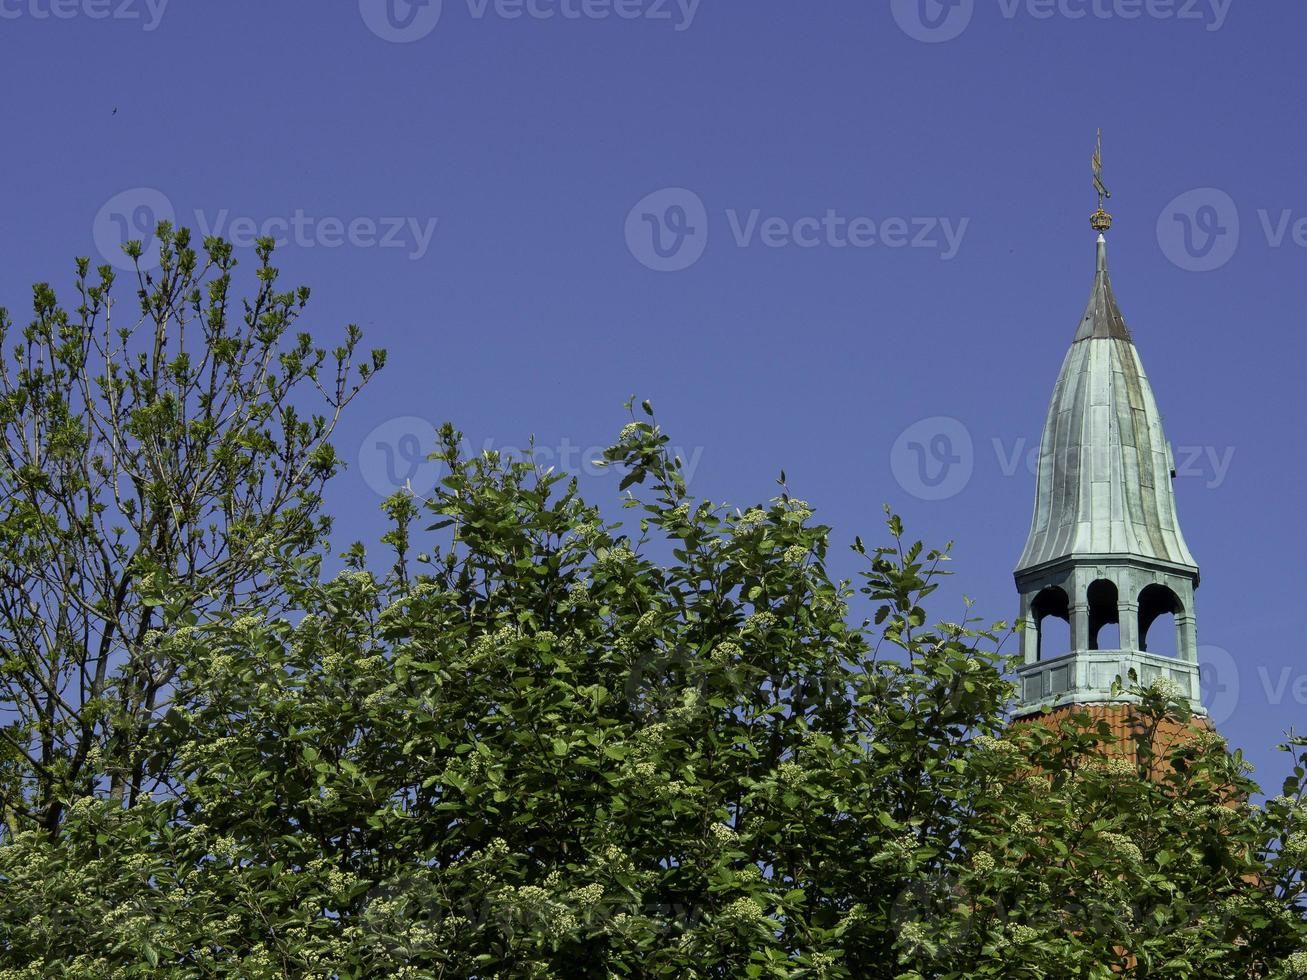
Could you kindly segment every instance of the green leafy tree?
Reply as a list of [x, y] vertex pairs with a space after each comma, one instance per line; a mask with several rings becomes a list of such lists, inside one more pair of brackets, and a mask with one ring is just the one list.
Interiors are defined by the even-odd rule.
[[[571, 483], [520, 458], [462, 455], [458, 433], [444, 428], [437, 451], [448, 475], [429, 500], [392, 498], [394, 569], [378, 578], [356, 550], [351, 569], [328, 581], [302, 576], [289, 599], [301, 615], [227, 615], [172, 631], [160, 641], [182, 669], [187, 701], [172, 708], [154, 749], [185, 775], [176, 797], [122, 807], [91, 797], [74, 804], [59, 842], [29, 831], [0, 849], [0, 938], [13, 976], [338, 977], [1144, 977], [1242, 978], [1304, 975], [1301, 865], [1306, 846], [1301, 766], [1276, 800], [1255, 809], [1241, 759], [1210, 734], [1157, 754], [1148, 725], [1126, 759], [1087, 718], [1061, 728], [1008, 725], [1001, 624], [986, 629], [970, 615], [931, 627], [925, 608], [949, 555], [908, 541], [892, 516], [885, 547], [853, 546], [866, 563], [857, 582], [832, 581], [826, 571], [831, 532], [784, 485], [774, 501], [741, 512], [690, 497], [653, 417], [629, 423], [607, 457], [633, 491], [626, 521], [609, 524]], [[1184, 721], [1187, 708], [1164, 689], [1139, 690], [1144, 717]]]
[[[852, 545], [862, 567], [852, 582], [829, 577], [831, 532], [782, 480], [776, 499], [741, 511], [691, 496], [647, 402], [604, 455], [621, 477], [625, 519], [611, 522], [571, 482], [520, 457], [463, 454], [460, 435], [446, 426], [435, 449], [446, 476], [429, 499], [393, 496], [384, 574], [355, 546], [341, 575], [322, 577], [313, 550], [326, 534], [319, 488], [338, 463], [326, 441], [337, 414], [358, 389], [350, 368], [357, 332], [330, 356], [305, 337], [282, 343], [307, 294], [277, 292], [267, 244], [260, 246], [258, 295], [229, 316], [230, 249], [209, 241], [202, 262], [183, 233], [164, 227], [162, 272], [139, 278], [141, 316], [125, 330], [110, 329], [112, 272], [91, 286], [79, 264], [80, 307], [67, 313], [39, 286], [34, 321], [0, 367], [4, 574], [0, 597], [5, 752], [0, 769], [7, 832], [0, 842], [0, 977], [889, 978], [1307, 977], [1302, 871], [1307, 845], [1302, 739], [1283, 793], [1259, 808], [1241, 757], [1210, 732], [1170, 744], [1156, 733], [1190, 717], [1167, 688], [1139, 689], [1140, 734], [1123, 746], [1087, 716], [1053, 725], [1009, 723], [1003, 624], [986, 625], [969, 610], [935, 626], [927, 612], [950, 555], [913, 542], [890, 515], [883, 546]], [[328, 412], [301, 416], [292, 391], [317, 387]]]
[[[57, 835], [67, 801], [101, 794], [130, 806], [166, 784], [170, 768], [145, 769], [146, 742], [154, 725], [178, 695], [179, 669], [166, 640], [176, 629], [216, 615], [279, 609], [281, 577], [308, 558], [328, 528], [319, 507], [322, 483], [339, 465], [328, 440], [341, 412], [383, 360], [379, 353], [354, 370], [357, 327], [332, 354], [314, 347], [307, 333], [291, 334], [309, 298], [308, 289], [280, 290], [270, 240], [258, 243], [255, 293], [244, 301], [232, 292], [236, 260], [229, 245], [212, 238], [197, 252], [187, 232], [162, 225], [158, 272], [140, 271], [140, 243], [125, 248], [137, 262], [134, 299], [123, 306], [112, 268], [77, 260], [76, 306], [62, 306], [50, 285], [34, 287], [32, 319], [19, 331], [0, 308], [0, 808], [9, 837], [35, 827]], [[300, 391], [307, 388], [321, 407], [310, 411]]]

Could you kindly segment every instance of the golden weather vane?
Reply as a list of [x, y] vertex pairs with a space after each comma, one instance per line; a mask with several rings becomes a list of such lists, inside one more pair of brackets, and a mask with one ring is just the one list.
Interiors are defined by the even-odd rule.
[[1100, 127], [1097, 136], [1097, 142], [1092, 161], [1094, 184], [1098, 194], [1098, 208], [1091, 218], [1091, 224], [1093, 228], [1101, 233], [1110, 229], [1112, 224], [1112, 217], [1104, 208], [1104, 200], [1110, 200], [1112, 195], [1102, 180], [1102, 140]]

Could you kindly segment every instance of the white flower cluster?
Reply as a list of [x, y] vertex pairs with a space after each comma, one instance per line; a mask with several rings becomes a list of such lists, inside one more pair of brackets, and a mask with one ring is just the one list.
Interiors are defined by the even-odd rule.
[[633, 564], [637, 558], [628, 546], [621, 545], [606, 552], [599, 558], [597, 564], [603, 568], [614, 571], [620, 570]]
[[575, 901], [578, 906], [588, 909], [598, 906], [602, 902], [604, 895], [604, 888], [602, 884], [593, 883], [574, 890], [570, 893], [570, 897]]
[[372, 574], [368, 571], [356, 569], [351, 569], [343, 572], [339, 575], [339, 580], [345, 583], [364, 589], [371, 589], [375, 587], [376, 583]]
[[748, 897], [741, 897], [728, 904], [717, 916], [719, 922], [730, 926], [743, 927], [759, 923], [764, 917], [764, 911], [762, 907], [755, 899]]
[[235, 658], [228, 654], [216, 654], [209, 660], [209, 670], [215, 676], [220, 676], [225, 675], [231, 672], [235, 665]]
[[670, 733], [670, 726], [665, 723], [659, 722], [646, 726], [635, 733], [635, 741], [639, 744], [646, 747], [655, 748], [662, 746]]
[[69, 817], [88, 815], [96, 810], [100, 808], [101, 801], [94, 797], [90, 796], [78, 798], [69, 808], [68, 813]]
[[1148, 686], [1148, 690], [1157, 696], [1168, 701], [1177, 700], [1181, 694], [1180, 686], [1169, 677], [1159, 677]]
[[1139, 777], [1137, 767], [1121, 756], [1110, 756], [1099, 763], [1099, 768], [1110, 776], [1122, 779], [1130, 779]]
[[634, 763], [631, 767], [631, 772], [635, 779], [641, 783], [646, 784], [650, 784], [657, 777], [657, 768], [652, 762], [644, 761]]
[[1037, 796], [1046, 794], [1049, 790], [1050, 785], [1050, 781], [1048, 777], [1039, 775], [1031, 775], [1026, 777], [1026, 784], [1030, 791]]
[[601, 529], [598, 523], [591, 521], [578, 523], [572, 531], [579, 540], [588, 540], [598, 534], [599, 534]]
[[808, 556], [809, 552], [806, 547], [799, 545], [788, 546], [783, 554], [783, 560], [786, 564], [795, 565], [799, 565], [803, 563]]
[[580, 924], [574, 912], [564, 904], [557, 901], [549, 891], [539, 886], [528, 885], [517, 887], [505, 887], [496, 894], [496, 903], [500, 909], [530, 924], [540, 928], [553, 940], [561, 939], [577, 930]]
[[213, 844], [211, 849], [214, 856], [220, 860], [229, 861], [235, 859], [238, 853], [238, 846], [237, 841], [232, 837], [224, 836], [218, 838]]
[[1293, 953], [1283, 962], [1284, 972], [1287, 977], [1294, 978], [1300, 978], [1307, 977], [1307, 951], [1300, 950]]
[[710, 661], [717, 666], [727, 666], [736, 661], [741, 657], [743, 651], [739, 645], [730, 641], [726, 641], [715, 646], [710, 655]]
[[912, 953], [920, 951], [928, 947], [929, 943], [929, 934], [925, 926], [920, 921], [910, 920], [902, 924], [899, 931], [899, 943], [907, 950]]
[[477, 638], [472, 646], [465, 665], [469, 668], [476, 668], [496, 658], [496, 655], [516, 641], [520, 635], [518, 630], [512, 626], [506, 625], [501, 627], [493, 633], [484, 634]]
[[750, 533], [767, 522], [767, 514], [759, 508], [751, 508], [736, 519], [735, 524], [735, 530], [737, 534], [745, 534]]
[[987, 734], [983, 734], [976, 737], [973, 741], [975, 748], [983, 752], [1006, 753], [1014, 752], [1016, 747], [1007, 741]]
[[1037, 827], [1033, 819], [1028, 814], [1022, 813], [1017, 816], [1013, 822], [1013, 831], [1019, 837], [1023, 837], [1027, 838], [1033, 836], [1037, 831]]
[[725, 847], [738, 842], [739, 838], [735, 830], [726, 824], [720, 823], [713, 823], [709, 829], [709, 835], [713, 842], [719, 846]]
[[1099, 836], [1117, 856], [1133, 864], [1139, 864], [1143, 862], [1143, 856], [1138, 846], [1126, 835], [1109, 832], [1103, 832]]
[[781, 762], [777, 770], [777, 780], [781, 785], [789, 787], [801, 785], [807, 780], [808, 774], [804, 767], [793, 761]]
[[885, 852], [896, 860], [903, 861], [914, 855], [918, 844], [916, 837], [911, 834], [904, 834], [885, 842]]
[[383, 690], [378, 690], [369, 694], [363, 699], [362, 706], [365, 710], [372, 711], [377, 711], [383, 709], [392, 702], [390, 692]]
[[685, 721], [695, 716], [702, 707], [702, 695], [698, 687], [689, 687], [682, 692], [681, 703], [668, 714], [677, 721]]
[[1032, 927], [1021, 924], [1014, 924], [1009, 927], [1009, 935], [1013, 943], [1018, 945], [1032, 943], [1038, 940], [1040, 935], [1038, 930]]
[[327, 889], [335, 896], [343, 896], [359, 883], [359, 879], [351, 873], [334, 868], [327, 872], [326, 879]]
[[792, 516], [797, 517], [800, 521], [805, 520], [815, 512], [812, 507], [807, 501], [795, 498], [791, 498], [784, 503]]
[[829, 970], [835, 966], [837, 962], [837, 958], [834, 954], [822, 952], [811, 953], [810, 960], [814, 969], [819, 977], [826, 976]]
[[272, 975], [277, 966], [275, 958], [262, 943], [255, 945], [248, 956], [242, 959], [241, 964], [244, 972], [250, 976], [257, 976]]
[[694, 786], [681, 780], [673, 780], [660, 784], [656, 787], [656, 794], [659, 799], [667, 800], [679, 798], [688, 798], [697, 795], [700, 791]]

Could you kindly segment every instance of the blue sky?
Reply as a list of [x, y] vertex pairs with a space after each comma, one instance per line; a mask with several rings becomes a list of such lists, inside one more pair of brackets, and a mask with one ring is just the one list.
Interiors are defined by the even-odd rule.
[[890, 502], [928, 542], [957, 539], [955, 576], [934, 612], [952, 619], [964, 592], [992, 619], [1016, 614], [1011, 572], [1027, 533], [1035, 482], [1029, 468], [1054, 380], [1092, 284], [1090, 151], [1101, 125], [1116, 225], [1111, 235], [1113, 279], [1177, 449], [1179, 517], [1203, 571], [1198, 625], [1222, 730], [1249, 752], [1272, 792], [1287, 768], [1270, 746], [1305, 713], [1307, 679], [1299, 622], [1303, 609], [1303, 310], [1307, 292], [1307, 124], [1300, 59], [1307, 7], [1233, 0], [827, 0], [450, 0], [413, 7], [403, 0], [170, 0], [0, 0], [1, 172], [0, 301], [22, 316], [34, 280], [69, 289], [72, 256], [109, 254], [123, 231], [162, 215], [239, 240], [264, 230], [289, 240], [278, 254], [287, 279], [312, 285], [311, 327], [327, 335], [355, 321], [393, 360], [346, 421], [336, 442], [352, 465], [331, 494], [341, 539], [374, 540], [384, 527], [374, 505], [428, 421], [454, 420], [476, 448], [536, 444], [600, 498], [616, 499], [616, 481], [582, 466], [619, 430], [628, 395], [652, 398], [701, 495], [746, 504], [771, 496], [780, 469], [845, 542], [881, 539], [881, 502]]

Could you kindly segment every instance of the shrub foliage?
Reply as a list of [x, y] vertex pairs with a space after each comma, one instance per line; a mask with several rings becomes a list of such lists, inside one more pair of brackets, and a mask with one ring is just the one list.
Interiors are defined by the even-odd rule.
[[[1300, 865], [1306, 849], [1300, 766], [1280, 796], [1258, 807], [1240, 756], [1208, 733], [1159, 753], [1141, 737], [1137, 764], [1107, 752], [1112, 735], [1085, 719], [1057, 728], [1009, 725], [1002, 624], [985, 625], [968, 610], [934, 626], [924, 609], [950, 555], [912, 542], [892, 515], [879, 547], [853, 542], [862, 570], [853, 582], [827, 575], [831, 531], [784, 484], [770, 503], [741, 510], [692, 497], [647, 403], [605, 455], [628, 491], [624, 519], [610, 521], [566, 479], [520, 458], [464, 455], [460, 435], [446, 426], [435, 439], [444, 478], [428, 497], [392, 497], [384, 574], [356, 547], [334, 579], [318, 575], [314, 562], [284, 560], [260, 567], [277, 582], [277, 602], [192, 602], [151, 635], [151, 663], [172, 665], [166, 708], [135, 729], [133, 762], [155, 791], [122, 794], [113, 769], [47, 786], [33, 760], [12, 750], [4, 763], [11, 804], [0, 861], [0, 976], [595, 978], [1291, 977], [1305, 974]], [[1145, 718], [1186, 720], [1188, 708], [1162, 689], [1138, 690]], [[39, 685], [31, 663], [11, 659], [4, 670], [12, 685]], [[6, 540], [26, 542], [32, 513], [5, 516]], [[182, 570], [154, 562], [151, 582], [165, 596]], [[89, 738], [106, 753], [116, 737], [112, 727]], [[132, 678], [140, 663], [129, 657], [111, 677]], [[27, 719], [9, 724], [11, 743], [27, 736]], [[54, 793], [59, 820], [44, 819]]]

